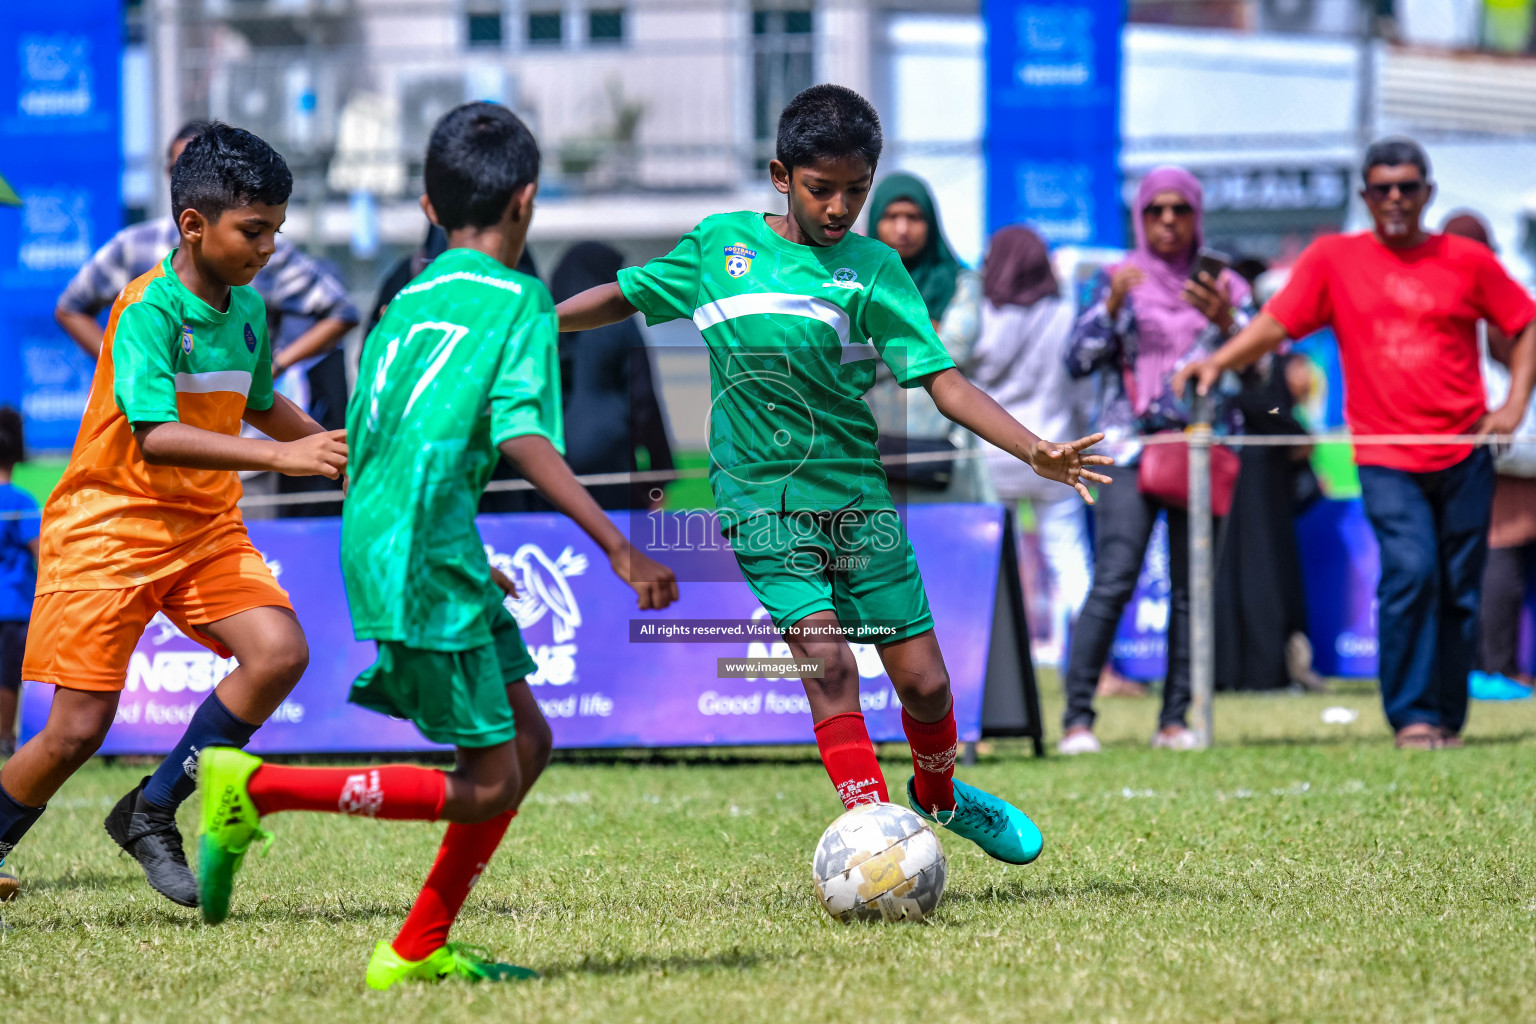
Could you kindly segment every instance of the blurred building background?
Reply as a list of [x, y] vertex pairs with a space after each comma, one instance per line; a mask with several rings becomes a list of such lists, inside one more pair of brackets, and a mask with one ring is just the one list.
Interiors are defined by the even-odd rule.
[[[975, 0], [130, 0], [125, 61], [125, 202], [130, 220], [165, 209], [159, 154], [167, 134], [188, 117], [218, 117], [253, 129], [284, 152], [299, 178], [288, 233], [341, 266], [362, 297], [393, 260], [418, 242], [424, 225], [416, 205], [425, 139], [437, 115], [469, 98], [505, 102], [529, 120], [544, 147], [547, 170], [534, 232], [535, 254], [545, 264], [569, 241], [596, 236], [616, 241], [636, 258], [653, 255], [708, 212], [772, 203], [763, 172], [779, 107], [796, 91], [817, 81], [841, 81], [872, 96], [886, 119], [890, 145], [884, 166], [912, 169], [934, 180], [949, 231], [962, 255], [975, 261], [983, 247], [984, 21]], [[1532, 2], [1524, 0], [1131, 0], [1123, 42], [1122, 165], [1128, 181], [1147, 166], [1175, 160], [1192, 166], [1208, 181], [1218, 244], [1275, 259], [1347, 221], [1360, 139], [1387, 131], [1411, 132], [1430, 143], [1446, 208], [1476, 201], [1509, 244], [1526, 239], [1523, 169], [1536, 165], [1536, 62], [1532, 62]]]
[[[50, 0], [24, 0], [0, 26], [0, 51], [15, 56], [20, 73], [0, 79], [0, 202], [21, 208], [0, 210], [0, 401], [21, 407], [38, 458], [22, 468], [34, 493], [48, 493], [76, 432], [95, 368], [53, 322], [53, 302], [77, 267], [122, 224], [168, 213], [164, 143], [187, 119], [216, 117], [258, 132], [285, 154], [297, 177], [285, 235], [338, 270], [360, 310], [371, 311], [380, 281], [423, 240], [422, 159], [430, 128], [447, 109], [470, 99], [506, 103], [532, 125], [546, 158], [530, 248], [545, 278], [573, 242], [607, 240], [635, 263], [660, 254], [707, 214], [739, 209], [783, 210], [766, 177], [778, 109], [804, 86], [832, 80], [865, 92], [882, 112], [887, 140], [881, 171], [909, 170], [931, 181], [946, 232], [962, 260], [979, 263], [989, 227], [1026, 215], [1069, 265], [1089, 265], [1130, 232], [1127, 203], [1144, 171], [1165, 162], [1189, 166], [1205, 183], [1207, 244], [1282, 267], [1317, 234], [1364, 226], [1357, 167], [1365, 141], [1391, 132], [1415, 136], [1428, 148], [1438, 189], [1429, 226], [1468, 206], [1489, 221], [1511, 270], [1530, 285], [1536, 260], [1536, 0], [584, 0]], [[687, 321], [646, 330], [680, 467], [702, 467], [709, 394], [707, 359]], [[1353, 471], [1347, 446], [1319, 446], [1312, 459], [1331, 497], [1349, 497]], [[1340, 386], [1314, 388], [1318, 427], [1336, 426]], [[711, 500], [696, 479], [672, 487], [667, 500], [685, 508]], [[1317, 380], [1337, 381], [1326, 343], [1319, 347]], [[122, 22], [75, 17], [75, 8], [121, 12]], [[1012, 107], [998, 100], [1009, 89], [1025, 97]], [[345, 339], [354, 363], [362, 331]], [[1097, 150], [1071, 151], [1090, 134]]]

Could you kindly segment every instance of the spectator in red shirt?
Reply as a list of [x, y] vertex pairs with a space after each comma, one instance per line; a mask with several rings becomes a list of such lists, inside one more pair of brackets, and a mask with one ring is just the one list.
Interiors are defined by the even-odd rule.
[[[1212, 356], [1181, 371], [1176, 389], [1192, 378], [1204, 394], [1223, 371], [1246, 366], [1285, 340], [1331, 325], [1337, 337], [1346, 390], [1345, 418], [1354, 434], [1505, 434], [1518, 427], [1536, 382], [1536, 306], [1487, 248], [1465, 238], [1425, 232], [1420, 218], [1433, 193], [1427, 159], [1417, 143], [1396, 137], [1374, 143], [1365, 154], [1363, 197], [1375, 222], [1373, 231], [1320, 238], [1302, 253], [1285, 287], [1254, 320]], [[1426, 749], [1459, 745], [1467, 708], [1467, 676], [1473, 666], [1494, 479], [1489, 449], [1467, 445], [1363, 445], [1356, 449], [1364, 504], [1382, 553], [1377, 616], [1384, 706], [1400, 747]], [[1481, 318], [1517, 340], [1510, 358], [1512, 384], [1506, 403], [1490, 413], [1485, 405], [1475, 327]]]

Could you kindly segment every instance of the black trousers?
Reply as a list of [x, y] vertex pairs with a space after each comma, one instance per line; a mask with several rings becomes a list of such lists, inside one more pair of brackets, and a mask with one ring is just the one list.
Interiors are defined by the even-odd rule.
[[1190, 698], [1188, 515], [1184, 510], [1168, 508], [1143, 496], [1137, 486], [1138, 468], [1113, 466], [1104, 470], [1114, 483], [1101, 489], [1093, 510], [1096, 535], [1095, 566], [1091, 589], [1074, 629], [1065, 685], [1066, 707], [1063, 718], [1064, 727], [1091, 726], [1095, 717], [1093, 699], [1100, 673], [1108, 659], [1123, 610], [1134, 590], [1158, 513], [1166, 510], [1169, 528], [1171, 589], [1168, 628], [1168, 665], [1158, 726], [1185, 725]]
[[1536, 555], [1536, 543], [1522, 546], [1490, 549], [1484, 573], [1479, 646], [1478, 667], [1483, 671], [1513, 677], [1523, 675], [1528, 668], [1519, 664], [1519, 632], [1521, 611], [1524, 602], [1527, 573]]

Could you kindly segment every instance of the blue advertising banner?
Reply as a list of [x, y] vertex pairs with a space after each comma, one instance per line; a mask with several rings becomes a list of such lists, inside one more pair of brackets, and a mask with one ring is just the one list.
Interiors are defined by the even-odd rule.
[[1029, 223], [1051, 244], [1122, 246], [1124, 229], [1120, 195], [1119, 146], [1122, 63], [1120, 35], [1124, 19], [1124, 0], [990, 0], [985, 6], [987, 115], [986, 138], [988, 233], [1011, 223]]
[[[601, 551], [568, 520], [554, 513], [481, 516], [480, 529], [489, 560], [515, 580], [521, 596], [508, 601], [540, 670], [530, 680], [560, 748], [812, 743], [810, 709], [798, 678], [718, 678], [717, 658], [789, 656], [751, 590], [737, 577], [681, 584], [681, 601], [663, 612], [637, 612], [633, 591], [613, 575]], [[312, 658], [306, 676], [250, 744], [255, 753], [434, 750], [411, 725], [346, 703], [350, 683], [374, 658], [374, 645], [353, 640], [338, 558], [339, 519], [253, 521], [250, 536], [291, 597], [309, 640]], [[960, 740], [979, 739], [1004, 537], [1004, 511], [996, 505], [927, 505], [910, 508], [907, 521], [951, 677]], [[184, 636], [161, 614], [151, 622], [132, 658], [115, 724], [101, 753], [161, 753], [171, 748], [197, 706], [233, 665]], [[855, 645], [865, 717], [875, 741], [903, 741], [899, 703], [873, 646]], [[664, 637], [665, 628], [692, 624], [689, 619], [762, 623], [762, 638], [716, 643]], [[22, 710], [23, 738], [35, 734], [46, 719], [54, 687], [28, 683]], [[667, 513], [668, 527], [676, 534], [682, 517]], [[728, 564], [734, 562], [722, 540], [718, 552]]]
[[121, 0], [52, 0], [9, 5], [0, 21], [0, 175], [21, 198], [19, 209], [0, 208], [0, 402], [21, 407], [31, 449], [67, 449], [73, 445], [94, 367], [52, 320], [56, 297], [83, 262], [118, 230], [120, 222], [121, 145], [120, 112]]

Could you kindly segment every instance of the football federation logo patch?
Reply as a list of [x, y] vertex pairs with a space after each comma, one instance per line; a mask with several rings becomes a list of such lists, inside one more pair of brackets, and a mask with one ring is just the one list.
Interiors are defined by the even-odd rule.
[[182, 333], [181, 344], [184, 354], [190, 354], [193, 352], [194, 342], [193, 330], [190, 324], [182, 324]]
[[864, 290], [864, 285], [857, 280], [858, 276], [857, 272], [852, 268], [842, 267], [833, 272], [833, 281], [822, 284], [824, 288], [836, 288], [860, 291]]
[[246, 323], [244, 326], [244, 340], [249, 352], [255, 353], [257, 345], [257, 340], [253, 330], [250, 324]]
[[756, 255], [755, 251], [738, 244], [727, 246], [724, 250], [726, 257], [726, 270], [730, 277], [737, 278], [742, 277], [750, 271], [751, 264]]

